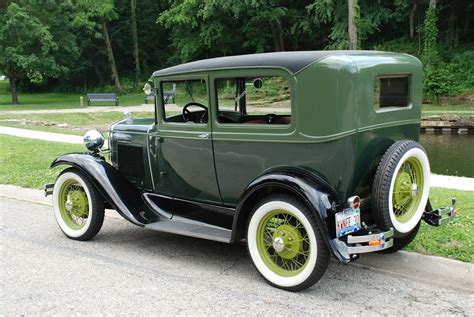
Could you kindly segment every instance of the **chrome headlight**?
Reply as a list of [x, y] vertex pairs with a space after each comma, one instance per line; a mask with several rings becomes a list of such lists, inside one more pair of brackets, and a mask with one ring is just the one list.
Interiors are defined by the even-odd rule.
[[94, 152], [99, 150], [104, 144], [105, 139], [103, 135], [99, 131], [95, 130], [90, 130], [85, 133], [83, 140], [85, 145], [87, 149]]

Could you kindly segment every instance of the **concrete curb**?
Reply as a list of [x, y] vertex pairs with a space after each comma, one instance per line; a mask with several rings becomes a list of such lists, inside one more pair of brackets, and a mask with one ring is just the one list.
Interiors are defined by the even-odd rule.
[[[414, 280], [456, 290], [468, 291], [474, 294], [474, 264], [433, 256], [424, 255], [411, 252], [400, 251], [392, 254], [379, 254], [375, 253], [362, 255], [358, 260], [350, 264], [356, 266], [369, 269], [380, 273]], [[0, 197], [24, 201], [32, 203], [52, 206], [51, 197], [45, 197], [42, 190], [24, 188], [12, 185], [0, 185]], [[124, 219], [112, 210], [106, 210], [106, 217], [118, 219]]]

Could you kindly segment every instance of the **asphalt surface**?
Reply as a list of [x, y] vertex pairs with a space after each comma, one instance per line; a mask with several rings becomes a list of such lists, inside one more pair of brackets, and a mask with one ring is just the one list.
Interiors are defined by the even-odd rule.
[[380, 314], [415, 314], [474, 315], [474, 293], [468, 290], [457, 289], [451, 285], [441, 286], [425, 281], [365, 268], [358, 265], [345, 265], [332, 261], [325, 275], [319, 283], [307, 291], [296, 293], [291, 293], [276, 289], [266, 284], [254, 268], [244, 245], [231, 245], [145, 230], [117, 218], [106, 217], [102, 230], [94, 240], [87, 242], [79, 242], [67, 239], [60, 231], [55, 222], [50, 206], [4, 198], [0, 198], [0, 227], [1, 273], [0, 315], [55, 314], [59, 315], [84, 314], [189, 314], [196, 315], [313, 314], [353, 315]]

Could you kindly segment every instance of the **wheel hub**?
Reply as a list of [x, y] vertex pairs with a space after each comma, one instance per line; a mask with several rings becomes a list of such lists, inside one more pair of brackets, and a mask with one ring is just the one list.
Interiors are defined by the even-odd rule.
[[68, 212], [71, 212], [73, 207], [73, 203], [70, 199], [67, 199], [66, 203], [65, 201], [65, 207]]
[[280, 253], [281, 252], [285, 249], [285, 245], [284, 240], [280, 237], [275, 237], [273, 241], [273, 248], [274, 248], [276, 252]]
[[77, 217], [82, 217], [86, 216], [88, 212], [87, 199], [85, 192], [74, 190], [69, 193], [66, 200], [65, 205], [66, 210], [72, 214]]
[[273, 236], [273, 242], [272, 244], [274, 249], [282, 258], [289, 259], [294, 258], [299, 252], [301, 248], [301, 236], [298, 229], [291, 225], [285, 224], [277, 227]]
[[416, 184], [412, 184], [411, 191], [412, 197], [415, 198], [418, 194], [418, 185]]

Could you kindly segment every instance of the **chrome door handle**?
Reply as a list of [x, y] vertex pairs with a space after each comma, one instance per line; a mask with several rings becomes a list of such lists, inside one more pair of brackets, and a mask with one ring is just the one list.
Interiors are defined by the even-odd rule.
[[210, 133], [201, 133], [203, 134], [200, 134], [199, 133], [198, 138], [205, 139], [209, 139]]

